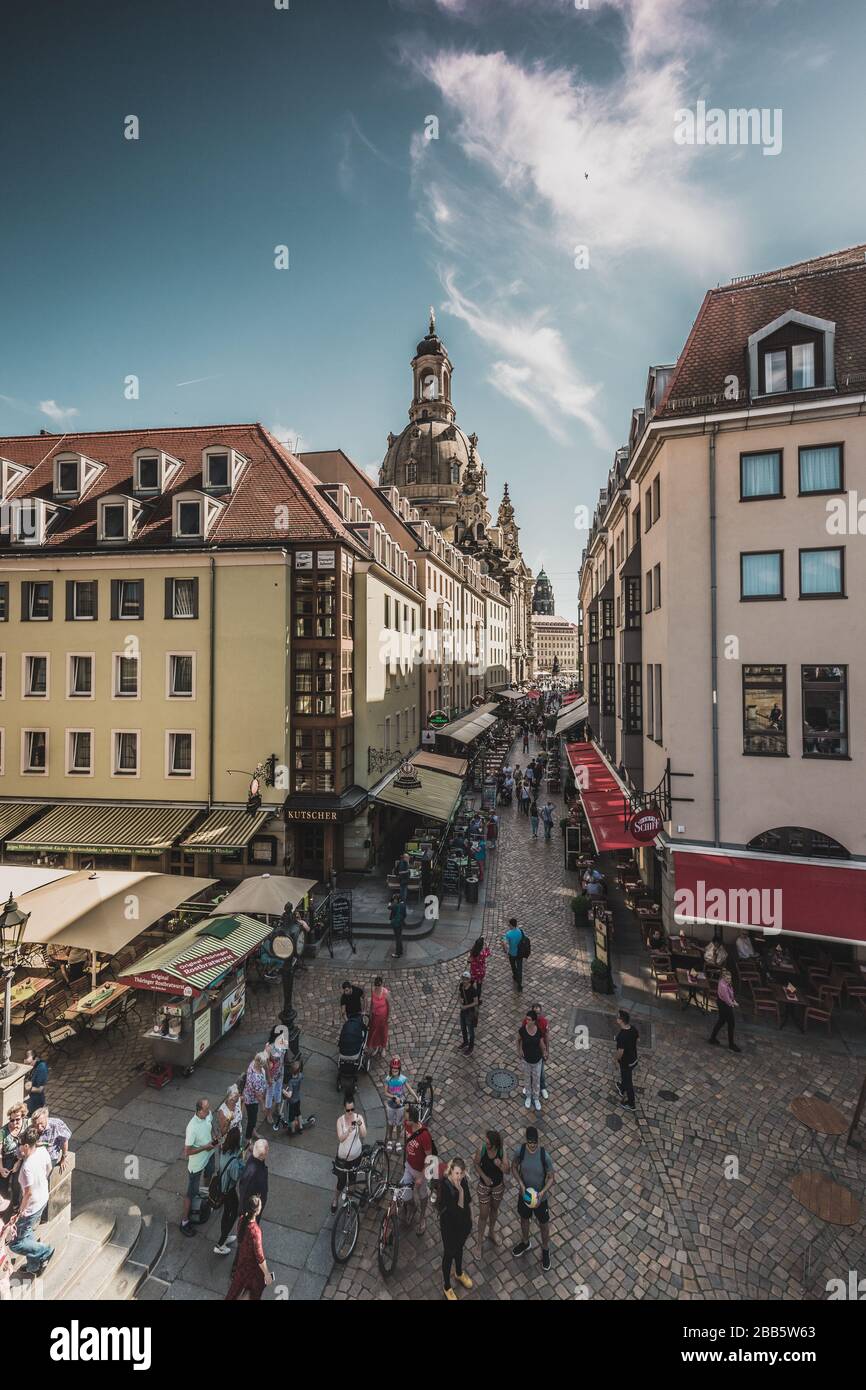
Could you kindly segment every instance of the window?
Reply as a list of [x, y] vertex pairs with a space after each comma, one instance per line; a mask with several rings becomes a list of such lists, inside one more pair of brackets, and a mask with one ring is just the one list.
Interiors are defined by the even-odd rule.
[[48, 655], [24, 655], [24, 685], [23, 694], [25, 698], [46, 698], [48, 693]]
[[833, 493], [844, 490], [843, 451], [843, 444], [833, 444], [817, 447], [800, 447], [799, 452], [799, 495], [811, 495]]
[[645, 532], [648, 532], [653, 523], [652, 508], [652, 493], [651, 488], [646, 488], [644, 497]]
[[639, 576], [628, 576], [624, 582], [625, 606], [625, 629], [639, 629], [641, 625], [640, 582]]
[[844, 547], [830, 547], [810, 550], [801, 550], [799, 555], [800, 573], [800, 598], [844, 597]]
[[599, 702], [599, 668], [597, 663], [591, 663], [589, 670], [590, 679], [589, 686], [589, 704], [598, 708]]
[[200, 502], [186, 501], [178, 501], [177, 508], [176, 536], [198, 538], [202, 536], [202, 506]]
[[341, 634], [344, 641], [351, 641], [353, 637], [353, 618], [354, 598], [353, 583], [354, 557], [349, 553], [343, 550], [341, 566]]
[[608, 640], [614, 638], [614, 606], [612, 600], [602, 600], [602, 636], [603, 640]]
[[414, 484], [417, 480], [417, 463], [413, 458], [407, 461], [407, 471], [406, 480], [408, 484]]
[[143, 598], [144, 580], [111, 580], [111, 616], [113, 620], [135, 621], [142, 620], [144, 616], [144, 607]]
[[390, 616], [390, 596], [385, 593], [384, 600], [384, 626], [385, 630], [390, 630], [391, 625]]
[[815, 343], [792, 344], [791, 351], [791, 375], [792, 389], [797, 390], [815, 387]]
[[48, 770], [48, 732], [44, 730], [32, 730], [24, 729], [22, 733], [22, 773], [26, 774], [45, 775]]
[[653, 664], [647, 664], [646, 669], [646, 690], [647, 712], [645, 727], [645, 733], [647, 738], [653, 738], [654, 730], [654, 668]]
[[641, 672], [640, 664], [628, 662], [625, 666], [625, 701], [624, 720], [626, 733], [642, 733], [642, 695]]
[[94, 698], [94, 682], [93, 678], [94, 658], [92, 654], [70, 654], [69, 659], [68, 684], [68, 698]]
[[340, 770], [341, 788], [344, 790], [353, 784], [354, 778], [354, 757], [352, 728], [339, 730]]
[[645, 581], [645, 612], [648, 613], [652, 611], [653, 607], [653, 575], [651, 570], [646, 572]]
[[165, 583], [165, 619], [191, 619], [199, 617], [198, 600], [198, 576], [188, 578], [166, 578]]
[[769, 552], [741, 553], [740, 559], [741, 577], [741, 600], [763, 600], [784, 598], [783, 577], [783, 552], [779, 551]]
[[602, 669], [602, 702], [601, 711], [602, 715], [613, 715], [615, 711], [616, 688], [615, 675], [615, 665], [611, 663], [604, 663]]
[[661, 607], [661, 593], [660, 570], [660, 562], [653, 567], [653, 590], [654, 606], [656, 609]]
[[743, 719], [744, 753], [750, 755], [785, 756], [787, 752], [786, 697], [785, 667], [780, 665], [743, 665]]
[[849, 851], [836, 841], [823, 833], [802, 827], [792, 827], [788, 826], [766, 831], [750, 840], [746, 848], [763, 852], [812, 858], [819, 857], [846, 859], [850, 858]]
[[57, 466], [57, 494], [74, 497], [79, 491], [79, 460], [59, 462]]
[[67, 775], [93, 775], [92, 753], [93, 735], [93, 730], [68, 730], [67, 735], [67, 762], [66, 769]]
[[763, 376], [763, 391], [768, 394], [810, 389], [815, 387], [823, 368], [822, 359], [823, 338], [817, 342], [813, 340], [785, 345], [780, 344], [762, 349]]
[[21, 588], [22, 600], [21, 621], [51, 621], [53, 613], [53, 585], [51, 581], [43, 582], [32, 582], [24, 581]]
[[127, 507], [120, 503], [107, 503], [101, 505], [100, 511], [101, 523], [101, 540], [125, 540], [127, 531]]
[[68, 580], [66, 584], [66, 621], [95, 621], [98, 615], [98, 584], [97, 580], [89, 581], [80, 581]]
[[451, 484], [456, 484], [460, 482], [460, 470], [459, 463], [453, 461], [450, 466], [450, 480]]
[[229, 488], [231, 483], [229, 453], [213, 453], [206, 456], [205, 465], [205, 486], [212, 488]]
[[298, 651], [295, 658], [295, 715], [334, 715], [336, 711], [335, 688], [335, 655], [331, 652]]
[[662, 696], [662, 664], [656, 664], [654, 668], [654, 740], [661, 745], [663, 739]]
[[805, 666], [801, 667], [802, 692], [803, 757], [844, 758], [848, 757], [847, 694], [848, 666]]
[[652, 488], [653, 518], [654, 522], [658, 520], [660, 516], [660, 473], [653, 481]]
[[589, 614], [589, 643], [594, 644], [598, 642], [598, 609], [594, 607]]
[[119, 776], [137, 776], [139, 769], [139, 733], [135, 731], [113, 731], [113, 762], [112, 775]]
[[295, 792], [331, 792], [335, 791], [334, 770], [334, 731], [330, 729], [295, 730], [294, 768], [293, 773]]
[[745, 501], [782, 497], [782, 451], [740, 454], [740, 500]]
[[169, 669], [168, 692], [169, 698], [192, 698], [194, 694], [194, 654], [169, 654], [168, 659]]
[[341, 677], [340, 716], [350, 716], [353, 712], [353, 670], [352, 651], [343, 649], [341, 653]]
[[9, 613], [9, 585], [7, 580], [0, 584], [0, 622], [4, 622], [8, 621]]
[[5, 654], [0, 654], [0, 699], [5, 698], [5, 672], [6, 668], [5, 663]]
[[189, 731], [172, 731], [167, 734], [167, 775], [173, 777], [191, 777], [193, 773], [193, 734]]
[[160, 490], [160, 460], [158, 456], [141, 456], [136, 461], [137, 476], [136, 481], [136, 490], [140, 492], [156, 492]]
[[15, 543], [41, 545], [44, 539], [47, 516], [46, 505], [42, 499], [23, 499], [11, 502], [12, 514], [12, 536]]
[[135, 656], [128, 656], [120, 654], [114, 654], [114, 674], [113, 697], [118, 698], [136, 698], [140, 695], [139, 682], [139, 658]]

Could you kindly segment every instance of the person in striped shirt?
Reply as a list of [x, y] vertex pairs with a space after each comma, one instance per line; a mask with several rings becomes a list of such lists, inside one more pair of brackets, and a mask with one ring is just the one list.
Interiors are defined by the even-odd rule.
[[742, 1050], [734, 1043], [734, 1031], [735, 1021], [734, 1010], [737, 1006], [731, 982], [731, 973], [726, 969], [722, 971], [718, 986], [717, 998], [718, 1008], [718, 1019], [710, 1036], [707, 1041], [714, 1045], [719, 1045], [717, 1036], [723, 1025], [727, 1027], [729, 1049], [737, 1054]]

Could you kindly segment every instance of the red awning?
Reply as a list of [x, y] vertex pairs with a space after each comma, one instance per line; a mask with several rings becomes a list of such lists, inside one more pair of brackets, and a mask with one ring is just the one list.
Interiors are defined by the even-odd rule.
[[676, 922], [692, 922], [777, 931], [815, 939], [866, 944], [866, 864], [837, 860], [799, 860], [788, 857], [714, 853], [674, 849], [675, 884], [674, 910]]
[[572, 743], [565, 746], [596, 848], [599, 853], [626, 849], [633, 850], [637, 844], [625, 827], [624, 813], [627, 803], [621, 786], [606, 762], [592, 743]]

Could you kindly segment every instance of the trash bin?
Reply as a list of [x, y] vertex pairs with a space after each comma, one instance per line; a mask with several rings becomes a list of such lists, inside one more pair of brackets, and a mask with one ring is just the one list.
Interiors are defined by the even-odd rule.
[[464, 887], [465, 885], [465, 898], [468, 903], [475, 904], [478, 902], [479, 892], [479, 880], [477, 876], [474, 875], [465, 877]]

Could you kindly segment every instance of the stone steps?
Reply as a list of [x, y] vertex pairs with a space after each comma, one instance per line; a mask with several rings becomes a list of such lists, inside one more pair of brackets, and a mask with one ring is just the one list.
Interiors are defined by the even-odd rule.
[[39, 1283], [41, 1299], [55, 1301], [126, 1301], [134, 1298], [139, 1287], [150, 1275], [165, 1249], [168, 1234], [165, 1221], [143, 1212], [136, 1201], [113, 1197], [94, 1201], [70, 1222], [65, 1242], [55, 1247], [56, 1253]]

